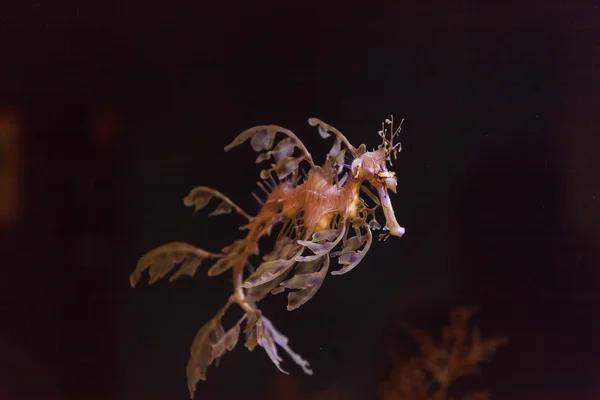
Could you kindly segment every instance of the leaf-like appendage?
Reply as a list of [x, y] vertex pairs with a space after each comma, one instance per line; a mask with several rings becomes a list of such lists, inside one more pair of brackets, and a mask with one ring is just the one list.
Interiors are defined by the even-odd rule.
[[278, 161], [275, 167], [275, 171], [279, 179], [281, 180], [285, 179], [288, 175], [292, 174], [298, 167], [299, 164], [302, 160], [301, 156], [297, 158], [291, 157], [287, 157]]
[[189, 207], [195, 206], [195, 212], [196, 212], [205, 207], [209, 203], [213, 196], [213, 189], [201, 186], [202, 187], [197, 187], [191, 190], [189, 194], [184, 198], [184, 204]]
[[287, 177], [297, 170], [300, 164], [304, 158], [302, 155], [298, 157], [287, 157], [280, 160], [275, 164], [271, 164], [271, 168], [260, 171], [260, 177], [265, 180], [269, 178], [274, 171], [280, 181], [282, 181]]
[[263, 257], [263, 261], [270, 261], [278, 259], [288, 259], [294, 254], [298, 251], [299, 247], [289, 236], [283, 236], [278, 238], [271, 252], [264, 255]]
[[[345, 157], [347, 152], [351, 153], [353, 157], [360, 157], [366, 150], [363, 144], [358, 149], [351, 145], [344, 135], [334, 127], [324, 122], [317, 118], [309, 118], [308, 122], [312, 126], [316, 126], [321, 137], [326, 138], [330, 137], [332, 133], [335, 135], [335, 140], [330, 150], [327, 155], [326, 164], [324, 168], [328, 175], [331, 183], [336, 183], [345, 178], [342, 175], [345, 162]], [[342, 149], [342, 142], [346, 146]]]
[[[339, 275], [347, 273], [360, 263], [368, 251], [372, 243], [372, 235], [371, 231], [367, 226], [365, 238], [354, 239], [357, 237], [350, 238], [346, 243], [346, 247], [341, 252], [338, 260], [339, 264], [343, 264], [345, 266], [339, 270], [330, 272], [333, 275]], [[366, 242], [362, 250], [358, 251], [355, 251], [365, 240]]]
[[256, 323], [255, 329], [256, 341], [264, 349], [271, 360], [278, 369], [283, 373], [288, 374], [285, 370], [282, 369], [280, 364], [282, 360], [277, 351], [277, 345], [284, 349], [297, 365], [299, 365], [307, 375], [312, 375], [312, 371], [310, 368], [310, 364], [299, 355], [292, 350], [288, 344], [288, 338], [276, 330], [270, 320], [263, 316], [261, 316], [260, 321]]
[[246, 337], [245, 347], [250, 351], [253, 351], [258, 344], [257, 325], [262, 324], [262, 322], [257, 314], [249, 314], [247, 320], [244, 330]]
[[291, 157], [293, 155], [296, 145], [295, 139], [289, 137], [280, 141], [275, 148], [271, 151], [259, 154], [255, 163], [259, 163], [263, 161], [267, 160], [272, 157], [276, 163], [285, 158]]
[[269, 281], [262, 284], [250, 287], [246, 291], [246, 299], [250, 302], [257, 302], [261, 300], [270, 293], [288, 276], [291, 271], [291, 268]]
[[211, 277], [219, 275], [225, 272], [234, 266], [234, 264], [232, 258], [230, 257], [224, 256], [226, 257], [222, 258], [215, 263], [208, 271], [208, 276], [212, 276]]
[[205, 186], [199, 186], [192, 189], [184, 199], [184, 204], [189, 207], [195, 207], [194, 213], [207, 206], [213, 197], [218, 198], [221, 202], [208, 216], [215, 216], [223, 214], [231, 214], [232, 209], [249, 220], [253, 218], [245, 212], [230, 199], [228, 197], [216, 190]]
[[[263, 256], [263, 262], [279, 260], [292, 260], [294, 256], [301, 248], [298, 244], [294, 243], [292, 239], [287, 236], [281, 236], [276, 242], [272, 251], [269, 253]], [[287, 270], [270, 280], [258, 285], [247, 288], [246, 295], [248, 301], [254, 302], [258, 302], [268, 294], [284, 280], [291, 270], [289, 267]]]
[[318, 127], [318, 131], [321, 137], [325, 139], [326, 138], [330, 137], [332, 135], [328, 132], [329, 128], [328, 130], [329, 125], [328, 125], [319, 119], [317, 118], [309, 118], [308, 121], [309, 125]]
[[368, 223], [369, 228], [372, 230], [379, 230], [382, 228], [379, 222], [374, 218], [372, 218]]
[[341, 255], [342, 254], [355, 251], [365, 243], [366, 237], [361, 235], [362, 236], [354, 236], [346, 240], [346, 241], [342, 250], [334, 252], [331, 253], [331, 257], [337, 257]]
[[340, 233], [338, 229], [330, 229], [328, 230], [323, 230], [315, 233], [312, 237], [312, 241], [315, 242], [326, 241], [330, 241], [336, 238]]
[[335, 168], [334, 172], [338, 175], [342, 173], [345, 163], [345, 157], [347, 150], [348, 149], [343, 149], [330, 159], [333, 163]]
[[289, 260], [279, 259], [280, 260], [267, 261], [263, 262], [252, 275], [249, 276], [245, 281], [242, 286], [247, 289], [261, 285], [271, 281], [277, 278], [291, 268], [295, 263], [294, 259]]
[[169, 280], [172, 281], [183, 275], [192, 276], [196, 273], [197, 268], [201, 265], [202, 260], [207, 259], [214, 259], [222, 257], [222, 255], [211, 253], [184, 242], [173, 242], [158, 247], [145, 254], [138, 262], [136, 268], [130, 276], [130, 283], [133, 288], [138, 284], [141, 278], [141, 274], [147, 269], [149, 270], [149, 284], [152, 284], [166, 275], [179, 264], [183, 263], [181, 267]]
[[363, 154], [366, 150], [363, 144], [358, 149], [351, 145], [345, 136], [338, 130], [334, 127], [328, 124], [317, 118], [308, 118], [308, 124], [314, 127], [316, 126], [321, 137], [326, 138], [330, 137], [332, 132], [335, 136], [335, 141], [329, 153], [330, 157], [336, 157], [339, 152], [341, 147], [341, 143], [344, 143], [350, 152], [356, 157], [358, 157]]
[[[222, 258], [217, 261], [208, 271], [208, 276], [216, 276], [221, 274], [233, 267], [238, 260], [238, 255], [247, 250], [246, 247], [246, 240], [237, 240], [229, 246], [225, 247], [222, 251], [227, 254]], [[258, 248], [255, 243], [254, 246], [249, 250], [252, 252], [258, 252]]]
[[[239, 145], [250, 139], [252, 148], [257, 152], [266, 151], [258, 156], [257, 163], [270, 159], [272, 156], [276, 163], [284, 158], [291, 157], [296, 147], [300, 149], [302, 156], [311, 159], [310, 155], [302, 143], [293, 132], [285, 128], [275, 125], [258, 126], [248, 129], [237, 136], [230, 144], [225, 147], [225, 151], [229, 151], [230, 149]], [[276, 147], [272, 150], [275, 139], [276, 133], [282, 133], [288, 137], [279, 142]]]
[[227, 351], [231, 351], [235, 347], [237, 343], [239, 338], [240, 328], [240, 324], [237, 324], [229, 330], [219, 341], [212, 346], [212, 358], [215, 359], [220, 357]]
[[[315, 255], [303, 256], [298, 255], [294, 259], [299, 262], [306, 262], [315, 260], [330, 252], [341, 240], [344, 236], [345, 232], [345, 226], [343, 225], [337, 229], [318, 232], [314, 235], [312, 241], [300, 240], [296, 242], [312, 250]], [[317, 241], [329, 240], [332, 236], [336, 239], [332, 242], [318, 243]]]
[[251, 139], [251, 146], [257, 152], [271, 149], [273, 144], [274, 139], [279, 127], [272, 125], [266, 125], [262, 126], [257, 126], [246, 130], [241, 133], [229, 144], [223, 149], [227, 151], [245, 142], [246, 140]]
[[198, 332], [192, 344], [190, 351], [190, 358], [186, 367], [188, 382], [188, 386], [190, 393], [190, 398], [193, 399], [194, 394], [198, 381], [202, 380], [206, 381], [206, 371], [216, 358], [213, 355], [213, 346], [217, 343], [225, 336], [225, 332], [220, 322], [220, 317], [215, 317], [207, 322]]
[[184, 262], [179, 268], [169, 279], [170, 283], [171, 282], [182, 276], [186, 276], [193, 277], [195, 274], [202, 261], [202, 258], [194, 257], [196, 258], [186, 259]]
[[217, 207], [215, 210], [210, 213], [209, 212], [209, 216], [215, 216], [223, 214], [230, 214], [232, 210], [232, 206], [231, 205], [224, 202], [221, 202]]
[[[316, 243], [312, 241], [298, 240], [298, 243], [306, 247], [312, 251], [320, 256], [325, 253], [329, 251], [334, 247], [334, 243]], [[298, 259], [300, 260], [297, 261], [311, 261], [309, 260], [301, 259], [303, 260]]]
[[272, 291], [273, 295], [279, 293], [286, 289], [300, 289], [288, 294], [288, 303], [287, 310], [291, 311], [298, 308], [312, 298], [321, 286], [326, 276], [330, 262], [330, 257], [324, 257], [310, 262], [299, 264], [293, 277], [286, 281], [281, 283], [277, 288]]
[[[261, 171], [260, 175], [262, 179], [268, 179], [272, 172], [275, 172], [280, 180], [284, 179], [297, 169], [302, 160], [307, 160], [311, 166], [314, 166], [311, 156], [302, 143], [292, 131], [276, 125], [265, 125], [253, 127], [247, 130], [238, 135], [230, 144], [225, 147], [225, 151], [229, 151], [230, 149], [243, 143], [249, 139], [254, 150], [258, 152], [263, 152], [256, 158], [257, 163], [273, 159], [275, 163], [271, 165], [271, 168]], [[277, 132], [288, 136], [279, 142], [274, 149], [273, 146]], [[301, 155], [294, 157], [293, 155], [296, 148], [300, 150]]]

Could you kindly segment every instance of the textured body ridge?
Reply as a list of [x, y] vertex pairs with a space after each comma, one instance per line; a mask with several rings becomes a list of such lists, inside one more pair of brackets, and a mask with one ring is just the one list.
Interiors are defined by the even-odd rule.
[[[244, 131], [225, 147], [226, 151], [249, 140], [254, 150], [260, 153], [256, 163], [271, 161], [270, 168], [261, 171], [262, 182], [257, 183], [266, 196], [264, 203], [259, 196], [255, 196], [262, 206], [256, 217], [249, 215], [222, 193], [204, 186], [195, 187], [184, 199], [184, 204], [198, 211], [215, 199], [220, 202], [210, 216], [235, 212], [248, 220], [241, 228], [246, 234], [216, 254], [182, 242], [168, 243], [152, 250], [141, 258], [130, 278], [133, 287], [138, 283], [144, 270], [148, 270], [151, 284], [173, 271], [171, 281], [183, 275], [193, 276], [204, 261], [216, 261], [208, 270], [209, 277], [233, 270], [233, 291], [223, 308], [200, 329], [192, 345], [187, 371], [190, 393], [192, 398], [198, 381], [206, 379], [206, 369], [236, 345], [244, 323], [245, 346], [251, 351], [258, 345], [264, 349], [273, 362], [282, 372], [277, 346], [283, 349], [308, 374], [312, 373], [308, 363], [288, 346], [288, 341], [259, 310], [257, 303], [270, 293], [275, 294], [288, 291], [288, 310], [296, 309], [312, 298], [323, 283], [329, 269], [331, 258], [337, 258], [341, 268], [330, 273], [336, 275], [346, 273], [359, 264], [371, 246], [373, 230], [384, 230], [379, 239], [404, 235], [404, 229], [396, 221], [388, 190], [396, 193], [396, 177], [387, 167], [400, 149], [393, 141], [401, 129], [393, 129], [393, 118], [385, 121], [379, 134], [383, 141], [376, 150], [366, 151], [364, 144], [355, 149], [337, 129], [315, 118], [310, 118], [309, 124], [317, 127], [322, 138], [334, 136], [334, 143], [322, 166], [315, 165], [311, 155], [293, 132], [275, 125], [258, 126]], [[234, 304], [242, 308], [245, 313], [236, 324], [226, 331], [220, 321], [229, 307]], [[274, 228], [278, 230], [272, 250], [260, 256], [259, 239], [274, 234]], [[386, 223], [383, 228], [376, 219], [376, 210], [383, 208]], [[261, 257], [260, 265], [256, 269], [249, 263], [252, 256]], [[308, 164], [308, 173], [301, 172], [300, 164]], [[278, 133], [284, 137], [276, 140]]]

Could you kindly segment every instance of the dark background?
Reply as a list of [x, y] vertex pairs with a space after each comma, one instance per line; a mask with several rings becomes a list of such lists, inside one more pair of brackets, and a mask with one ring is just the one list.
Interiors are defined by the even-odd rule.
[[[227, 278], [198, 277], [131, 290], [127, 278], [141, 254], [166, 241], [183, 240], [213, 251], [240, 237], [238, 217], [208, 218], [183, 206], [182, 199], [196, 184], [216, 187], [253, 213], [258, 209], [251, 195], [260, 170], [248, 145], [225, 154], [222, 147], [241, 131], [256, 124], [277, 124], [293, 129], [319, 161], [330, 147], [305, 121], [314, 115], [339, 128], [354, 145], [377, 146], [379, 123], [391, 114], [404, 119], [401, 156], [395, 164], [399, 191], [393, 200], [399, 222], [407, 228], [406, 236], [375, 244], [362, 264], [346, 276], [329, 276], [315, 298], [294, 313], [285, 312], [285, 297], [265, 300], [265, 312], [313, 367], [316, 375], [307, 377], [287, 359], [285, 363], [306, 399], [314, 392], [338, 391], [343, 398], [372, 399], [388, 370], [387, 352], [399, 338], [395, 325], [407, 318], [437, 330], [454, 305], [480, 305], [478, 323], [485, 334], [509, 336], [510, 342], [472, 385], [491, 389], [495, 399], [596, 399], [600, 398], [598, 327], [600, 246], [600, 163], [597, 155], [600, 143], [600, 11], [597, 5], [542, 1], [537, 4], [466, 2], [369, 2], [355, 8], [346, 2], [171, 2], [160, 6], [147, 2], [19, 2], [2, 5], [0, 12], [0, 106], [20, 116], [22, 139], [22, 208], [17, 223], [2, 228], [0, 251], [2, 255], [0, 357], [4, 370], [0, 376], [1, 398], [100, 399], [186, 399], [185, 367], [194, 333], [225, 302], [231, 286]], [[198, 399], [287, 398], [275, 389], [287, 385], [262, 351], [248, 352], [240, 344], [200, 386]]]

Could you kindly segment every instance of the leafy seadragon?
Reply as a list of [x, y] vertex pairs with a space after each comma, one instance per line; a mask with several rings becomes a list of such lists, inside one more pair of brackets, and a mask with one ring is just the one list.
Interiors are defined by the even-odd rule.
[[[213, 253], [183, 242], [172, 242], [153, 249], [141, 258], [130, 277], [131, 286], [136, 287], [144, 270], [149, 270], [149, 284], [153, 283], [180, 266], [170, 277], [170, 281], [184, 275], [193, 276], [203, 261], [215, 262], [208, 271], [208, 276], [215, 276], [231, 270], [233, 275], [233, 293], [222, 309], [198, 331], [191, 347], [191, 355], [187, 367], [188, 385], [192, 399], [199, 380], [206, 380], [207, 368], [236, 346], [244, 322], [245, 346], [250, 350], [261, 345], [279, 370], [283, 371], [277, 346], [282, 347], [306, 374], [312, 374], [309, 363], [289, 347], [287, 337], [278, 332], [257, 306], [258, 302], [270, 293], [275, 294], [289, 290], [287, 310], [295, 310], [313, 297], [322, 284], [330, 266], [330, 258], [337, 258], [341, 268], [330, 273], [339, 276], [351, 270], [364, 258], [372, 243], [372, 230], [383, 230], [380, 241], [391, 235], [401, 237], [405, 231], [396, 220], [388, 191], [396, 192], [397, 181], [394, 172], [388, 170], [401, 148], [394, 140], [400, 134], [401, 124], [394, 130], [393, 118], [385, 120], [379, 133], [382, 143], [374, 151], [367, 151], [364, 144], [356, 148], [335, 128], [316, 118], [309, 118], [309, 125], [317, 127], [322, 138], [334, 137], [334, 143], [322, 166], [315, 165], [312, 156], [294, 133], [287, 129], [274, 125], [256, 126], [241, 133], [224, 149], [227, 151], [249, 140], [254, 150], [260, 153], [256, 162], [271, 161], [270, 168], [261, 171], [258, 185], [266, 194], [265, 202], [255, 196], [262, 206], [256, 217], [249, 215], [222, 193], [204, 186], [195, 187], [184, 199], [184, 204], [198, 211], [208, 205], [212, 199], [220, 200], [219, 204], [210, 215], [226, 214], [234, 210], [249, 222], [240, 229], [247, 231], [245, 237], [222, 249], [220, 253]], [[271, 234], [275, 226], [280, 227], [273, 249], [262, 257], [262, 263], [254, 270], [248, 259], [259, 254], [259, 238]], [[245, 312], [234, 326], [226, 331], [220, 320], [234, 302]], [[375, 212], [382, 207], [386, 223], [383, 229], [377, 221]], [[302, 171], [300, 163], [308, 164], [308, 172]], [[360, 195], [365, 194], [373, 204], [367, 203]], [[364, 185], [369, 184], [377, 194]]]

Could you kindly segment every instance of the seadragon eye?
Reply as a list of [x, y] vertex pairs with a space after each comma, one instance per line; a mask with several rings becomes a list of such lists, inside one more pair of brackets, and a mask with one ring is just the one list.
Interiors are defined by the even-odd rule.
[[394, 193], [396, 193], [397, 180], [395, 176], [395, 172], [391, 171], [382, 171], [377, 174], [377, 180], [384, 185], [385, 188], [390, 190]]

